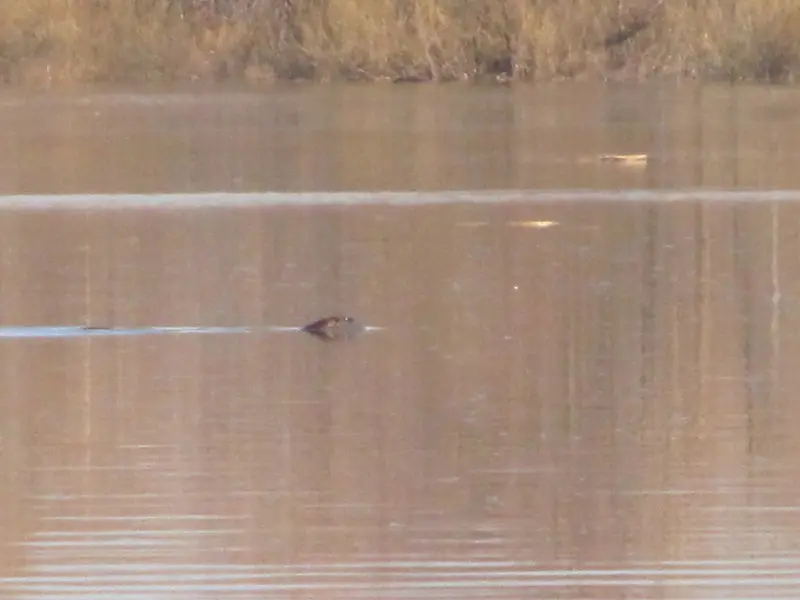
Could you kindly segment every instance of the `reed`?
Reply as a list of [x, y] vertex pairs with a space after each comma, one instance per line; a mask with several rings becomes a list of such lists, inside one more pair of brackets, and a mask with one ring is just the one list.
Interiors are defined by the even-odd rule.
[[526, 80], [544, 80], [594, 77], [635, 79], [667, 75], [740, 80], [793, 81], [800, 70], [800, 1], [794, 0], [458, 0], [18, 0], [0, 3], [0, 77], [4, 82], [43, 86], [64, 83], [242, 79], [383, 80], [456, 80], [490, 78]]

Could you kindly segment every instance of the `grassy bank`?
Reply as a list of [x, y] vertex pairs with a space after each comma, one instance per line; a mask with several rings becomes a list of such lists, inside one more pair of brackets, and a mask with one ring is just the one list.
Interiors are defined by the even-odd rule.
[[253, 80], [309, 79], [318, 80], [452, 80], [494, 78], [536, 81], [580, 77], [642, 78], [674, 74], [720, 79], [791, 81], [800, 71], [800, 0], [417, 0], [13, 0], [0, 5], [0, 81], [36, 86], [66, 83], [248, 79]]

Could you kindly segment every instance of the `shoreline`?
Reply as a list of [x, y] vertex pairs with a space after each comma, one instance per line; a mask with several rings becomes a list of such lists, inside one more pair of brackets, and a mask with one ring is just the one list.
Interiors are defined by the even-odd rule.
[[792, 83], [800, 73], [800, 6], [790, 0], [779, 0], [766, 6], [756, 0], [705, 0], [689, 6], [658, 0], [573, 0], [567, 4], [542, 0], [478, 0], [467, 4], [436, 0], [288, 0], [264, 2], [245, 0], [105, 0], [101, 2], [71, 2], [67, 0], [22, 0], [0, 8], [0, 82], [8, 87], [45, 88], [85, 84], [198, 83], [379, 82], [412, 83], [464, 81], [481, 83], [694, 80], [713, 82]]

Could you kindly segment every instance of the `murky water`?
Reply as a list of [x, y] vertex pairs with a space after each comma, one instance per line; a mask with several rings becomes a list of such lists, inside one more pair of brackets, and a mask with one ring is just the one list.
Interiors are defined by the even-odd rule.
[[[230, 105], [201, 96], [178, 111], [175, 97], [39, 99], [26, 105], [6, 101], [18, 128], [2, 143], [63, 150], [63, 161], [22, 152], [5, 161], [5, 193], [196, 191], [204, 189], [475, 189], [523, 184], [624, 190], [371, 194], [295, 194], [6, 197], [0, 200], [0, 584], [4, 598], [188, 599], [341, 598], [790, 598], [800, 596], [797, 405], [800, 311], [800, 192], [657, 191], [670, 185], [788, 187], [797, 170], [789, 167], [791, 116], [754, 109], [784, 103], [793, 91], [677, 91], [671, 111], [701, 130], [708, 125], [689, 100], [698, 96], [740, 108], [712, 139], [741, 139], [707, 156], [708, 137], [663, 120], [666, 91], [617, 92], [621, 107], [602, 120], [585, 114], [586, 94], [574, 96], [574, 122], [562, 90], [520, 97], [510, 90], [461, 90], [463, 102], [401, 87], [400, 96], [432, 118], [430, 139], [404, 131], [400, 103], [377, 107], [386, 90], [364, 93], [364, 104], [334, 101], [355, 91], [331, 92], [294, 90], [263, 100], [261, 126], [245, 127], [253, 99]], [[326, 344], [296, 330], [317, 317], [344, 311], [374, 328], [356, 340]], [[546, 142], [498, 116], [504, 108], [525, 113], [554, 139], [565, 136], [547, 168], [529, 174], [526, 165], [544, 165]], [[664, 152], [641, 169], [580, 161], [597, 152], [655, 152]], [[37, 112], [44, 122], [74, 110], [73, 128], [59, 134], [18, 117]], [[100, 111], [101, 129], [87, 126], [91, 110], [121, 101], [121, 113]], [[518, 136], [502, 172], [497, 141]], [[360, 156], [364, 170], [333, 169]], [[277, 110], [281, 102], [296, 106], [295, 121]], [[642, 121], [654, 129], [651, 138], [635, 133]], [[455, 126], [471, 106], [475, 123]], [[774, 135], [773, 155], [758, 145]], [[494, 163], [468, 159], [473, 150]]]
[[[133, 193], [245, 191], [462, 190], [517, 188], [672, 188], [685, 186], [799, 188], [798, 154], [800, 90], [792, 87], [587, 87], [577, 85], [514, 87], [436, 86], [293, 86], [261, 92], [238, 91], [131, 94], [120, 92], [36, 96], [0, 95], [0, 194], [116, 192]], [[622, 168], [597, 163], [597, 154], [649, 154], [647, 168]]]

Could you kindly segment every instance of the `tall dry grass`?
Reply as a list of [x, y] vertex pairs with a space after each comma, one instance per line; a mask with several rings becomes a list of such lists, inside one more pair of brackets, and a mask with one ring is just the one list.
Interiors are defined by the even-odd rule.
[[638, 78], [664, 73], [719, 78], [792, 81], [800, 70], [800, 0], [461, 0], [18, 0], [0, 3], [0, 81], [42, 85], [72, 82], [249, 79], [457, 80], [486, 77], [527, 80], [542, 80], [584, 76]]

